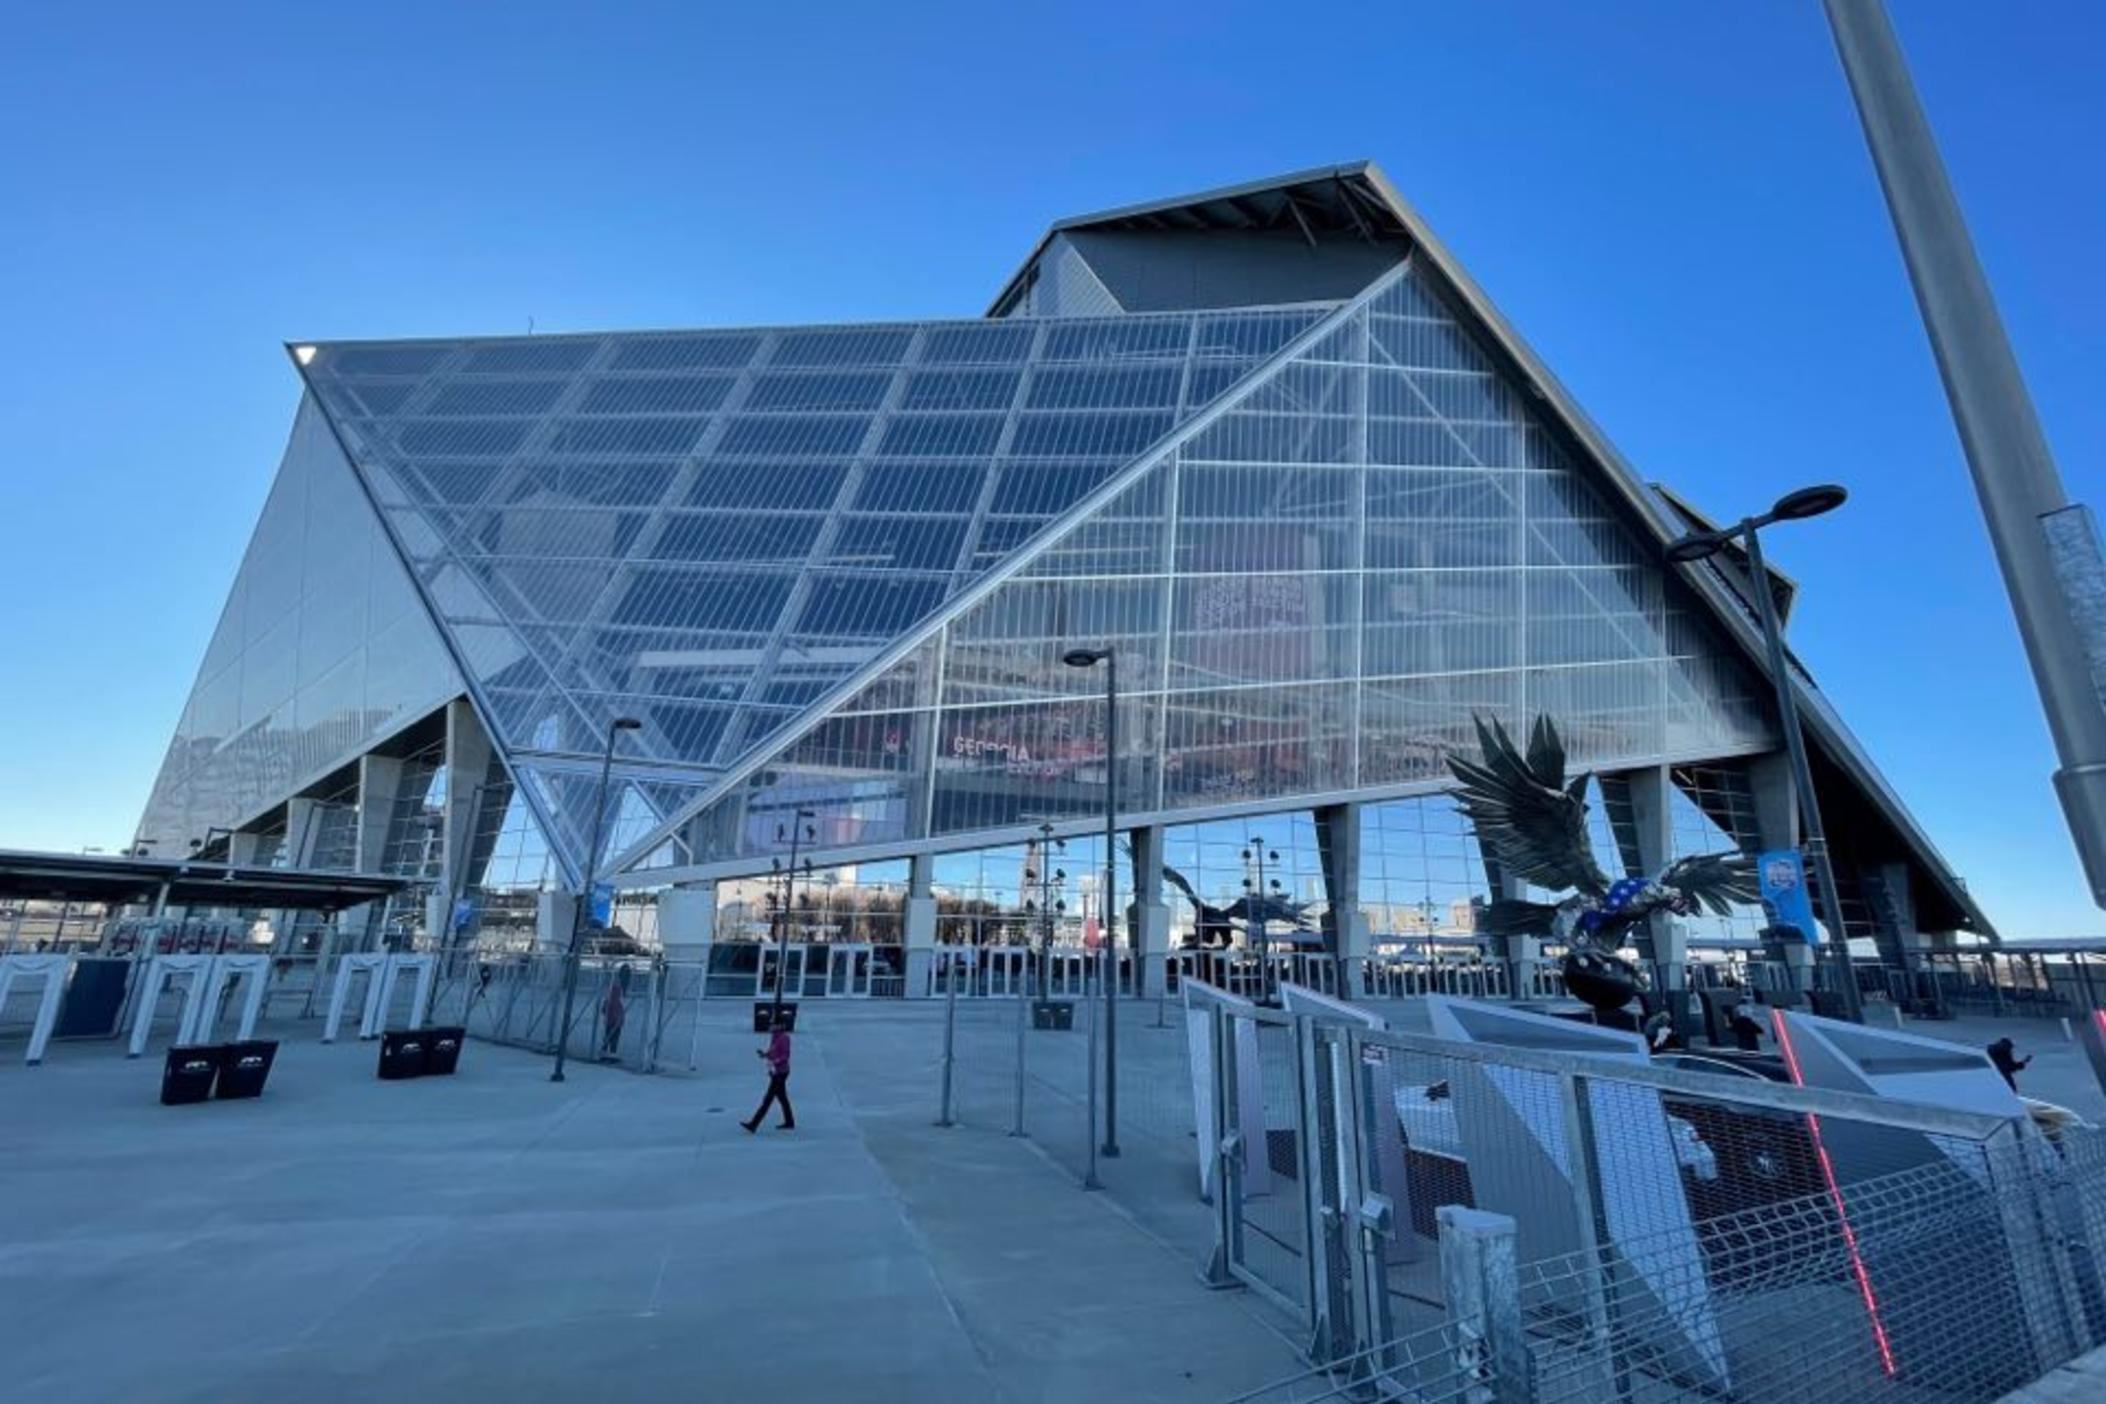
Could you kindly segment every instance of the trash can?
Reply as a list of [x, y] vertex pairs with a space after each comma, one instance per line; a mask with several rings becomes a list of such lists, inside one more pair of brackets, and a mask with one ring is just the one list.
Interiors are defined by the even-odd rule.
[[451, 1075], [455, 1073], [466, 1032], [463, 1026], [435, 1026], [424, 1031], [428, 1036], [426, 1044], [424, 1073], [428, 1075]]
[[1066, 1000], [1035, 1000], [1032, 1005], [1032, 1021], [1034, 1029], [1043, 1030], [1072, 1031], [1074, 1018], [1074, 1002]]
[[160, 1100], [165, 1105], [196, 1103], [208, 1100], [220, 1066], [217, 1046], [199, 1045], [171, 1047], [166, 1055]]
[[428, 1038], [426, 1030], [389, 1030], [382, 1033], [377, 1076], [382, 1080], [399, 1080], [421, 1077], [425, 1071]]
[[215, 1095], [221, 1099], [253, 1098], [260, 1096], [273, 1064], [278, 1043], [273, 1040], [249, 1040], [226, 1043], [219, 1048], [219, 1072]]
[[[773, 1000], [760, 1000], [755, 1002], [753, 1010], [753, 1030], [756, 1034], [773, 1032], [775, 1004]], [[798, 1004], [792, 1001], [785, 1001], [780, 1008], [781, 1025], [785, 1032], [795, 1032]]]

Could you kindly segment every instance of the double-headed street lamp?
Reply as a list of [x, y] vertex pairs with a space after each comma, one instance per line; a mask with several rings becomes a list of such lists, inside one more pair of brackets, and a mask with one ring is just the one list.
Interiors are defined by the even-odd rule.
[[1740, 542], [1746, 554], [1753, 600], [1763, 634], [1793, 777], [1793, 784], [1804, 834], [1804, 847], [1812, 863], [1822, 898], [1822, 918], [1830, 930], [1829, 955], [1847, 1018], [1862, 1023], [1862, 1011], [1831, 856], [1827, 845], [1779, 623], [1760, 541], [1760, 529], [1776, 522], [1808, 518], [1832, 511], [1847, 499], [1847, 491], [1837, 484], [1805, 487], [1780, 497], [1767, 513], [1742, 520], [1730, 528], [1687, 535], [1669, 546], [1666, 559], [1675, 563], [1693, 563], [1708, 558], [1733, 542]]
[[566, 963], [561, 1021], [557, 1027], [555, 1061], [550, 1081], [565, 1082], [566, 1047], [581, 956], [583, 934], [589, 923], [590, 905], [597, 883], [597, 869], [605, 820], [613, 754], [619, 732], [641, 729], [642, 722], [634, 718], [618, 717], [610, 721], [594, 803], [594, 819], [591, 844], [587, 851], [582, 883], [575, 903]]
[[1117, 909], [1115, 873], [1117, 859], [1116, 824], [1118, 801], [1117, 683], [1115, 651], [1109, 646], [1098, 648], [1073, 648], [1062, 655], [1065, 665], [1086, 670], [1102, 661], [1106, 666], [1105, 828], [1105, 859], [1102, 910], [1101, 968], [1105, 1017], [1105, 1068], [1106, 1090], [1103, 1155], [1109, 1158], [1120, 1155], [1116, 1137], [1116, 966], [1113, 947]]
[[[788, 971], [787, 957], [801, 844], [806, 841], [816, 842], [815, 812], [799, 806], [794, 811], [788, 834], [790, 853], [787, 868], [779, 856], [771, 858], [771, 880], [780, 879], [782, 886], [779, 894], [771, 887], [767, 894], [767, 903], [776, 937], [776, 963], [773, 1002], [770, 1015], [770, 1031], [781, 1028]], [[811, 900], [809, 888], [813, 866], [809, 857], [803, 859], [803, 872], [807, 885], [805, 905], [808, 918]], [[779, 844], [785, 837], [785, 826], [777, 825], [776, 839]], [[802, 982], [804, 964], [800, 962], [800, 978]], [[809, 961], [809, 946], [804, 960]]]
[[[1278, 863], [1281, 857], [1276, 850], [1268, 850], [1261, 836], [1249, 836], [1241, 855], [1247, 869], [1243, 882], [1246, 910], [1245, 926], [1247, 944], [1255, 937], [1254, 943], [1259, 962], [1259, 1004], [1274, 1006], [1276, 988], [1270, 961], [1269, 926], [1273, 900], [1285, 897], [1278, 879], [1266, 880], [1266, 862]], [[1254, 863], [1256, 879], [1248, 875]]]

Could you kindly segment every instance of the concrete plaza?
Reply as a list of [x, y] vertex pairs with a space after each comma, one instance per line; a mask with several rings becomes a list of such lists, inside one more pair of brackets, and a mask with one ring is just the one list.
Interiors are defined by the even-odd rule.
[[[1004, 1000], [959, 1003], [950, 1129], [938, 1128], [945, 1009], [941, 1003], [811, 1002], [803, 1008], [793, 1083], [799, 1130], [748, 1137], [739, 1128], [763, 1081], [745, 1004], [710, 1004], [662, 1077], [580, 1064], [556, 1087], [545, 1056], [474, 1042], [453, 1079], [377, 1082], [374, 1044], [320, 1045], [315, 1021], [290, 1023], [264, 1099], [169, 1108], [158, 1105], [159, 1049], [134, 1063], [109, 1042], [59, 1044], [41, 1069], [0, 1062], [0, 1363], [9, 1400], [764, 1398], [1219, 1401], [1302, 1368], [1291, 1322], [1251, 1293], [1206, 1291], [1195, 1274], [1212, 1229], [1194, 1194], [1196, 1152], [1180, 1011], [1126, 1003], [1119, 1021], [1121, 1156], [1098, 1165], [1108, 1192], [1086, 1194], [1089, 1005], [1074, 1031], [1029, 1034], [1024, 1079], [1027, 1138], [1014, 1138], [1016, 1005]], [[2106, 1122], [2106, 1098], [2057, 1022], [1982, 1019], [1909, 1025], [1974, 1049], [2003, 1034], [2036, 1057], [2021, 1089]], [[1422, 1003], [1381, 1005], [1396, 1028], [1425, 1029]]]
[[264, 1098], [162, 1108], [158, 1051], [131, 1063], [110, 1043], [58, 1045], [45, 1067], [0, 1066], [0, 1364], [8, 1400], [234, 1400], [762, 1399], [1219, 1400], [1302, 1367], [1283, 1320], [1248, 1294], [1207, 1292], [1189, 1257], [1104, 1195], [1088, 1194], [1034, 1142], [980, 1129], [934, 1127], [940, 1010], [809, 1009], [793, 1079], [799, 1130], [748, 1137], [739, 1127], [763, 1080], [741, 1007], [715, 1010], [697, 1042], [698, 1072], [649, 1078], [586, 1064], [551, 1086], [546, 1057], [471, 1042], [456, 1078], [380, 1083], [372, 1044], [318, 1044], [313, 1023], [290, 1026]]

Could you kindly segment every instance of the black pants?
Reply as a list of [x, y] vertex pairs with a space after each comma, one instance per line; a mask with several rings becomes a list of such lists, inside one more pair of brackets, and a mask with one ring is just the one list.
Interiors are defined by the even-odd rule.
[[770, 1074], [764, 1098], [747, 1124], [756, 1127], [766, 1115], [771, 1105], [779, 1104], [782, 1115], [782, 1125], [787, 1128], [794, 1127], [794, 1111], [787, 1092], [788, 1073]]

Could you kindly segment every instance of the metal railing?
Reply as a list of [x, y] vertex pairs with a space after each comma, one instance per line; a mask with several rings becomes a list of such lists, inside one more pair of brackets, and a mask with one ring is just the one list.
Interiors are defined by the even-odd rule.
[[[2078, 1127], [2045, 1134], [2026, 1121], [1831, 1091], [1390, 1032], [1342, 1018], [1297, 1017], [1224, 996], [1202, 1008], [1214, 1238], [1206, 1276], [1248, 1286], [1303, 1320], [1316, 1364], [1342, 1379], [1385, 1376], [1385, 1350], [1443, 1320], [1479, 1351], [1469, 1399], [1855, 1398], [1905, 1384], [1959, 1399], [1994, 1399], [2106, 1337], [2106, 1133]], [[1517, 1274], [1459, 1303], [1444, 1217], [1460, 1205], [1507, 1224]], [[1482, 1337], [1486, 1290], [1518, 1333], [1503, 1342]], [[1446, 1375], [1431, 1385], [1388, 1383], [1449, 1398]]]

